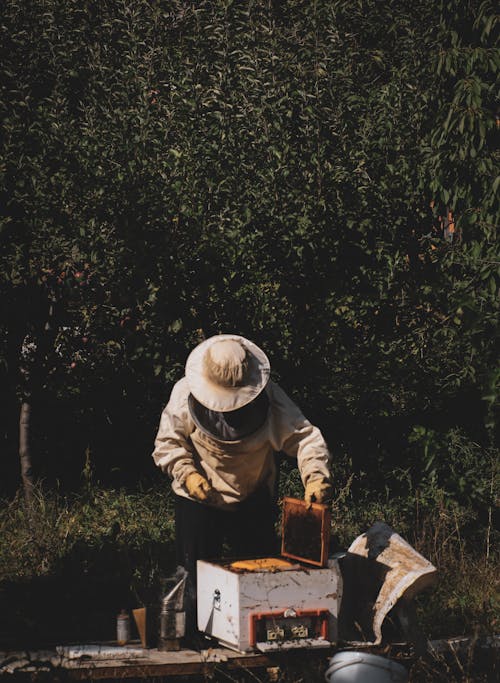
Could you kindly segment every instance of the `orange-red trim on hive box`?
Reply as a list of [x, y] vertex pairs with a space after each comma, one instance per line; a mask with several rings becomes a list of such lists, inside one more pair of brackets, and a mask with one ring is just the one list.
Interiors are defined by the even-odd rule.
[[[256, 642], [258, 621], [268, 618], [291, 618], [284, 615], [287, 610], [281, 610], [281, 611], [271, 612], [259, 612], [250, 614], [249, 619], [249, 640], [251, 646], [255, 646]], [[299, 617], [317, 617], [320, 621], [320, 631], [319, 635], [326, 640], [328, 640], [328, 623], [329, 611], [325, 609], [314, 609], [310, 610], [293, 610], [294, 614], [292, 618]]]

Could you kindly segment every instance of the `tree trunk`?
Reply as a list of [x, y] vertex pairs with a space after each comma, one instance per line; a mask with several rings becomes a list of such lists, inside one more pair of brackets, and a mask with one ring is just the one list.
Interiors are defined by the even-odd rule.
[[30, 445], [30, 432], [31, 410], [31, 404], [24, 400], [21, 406], [19, 424], [19, 451], [22, 479], [26, 503], [31, 504], [33, 497], [34, 478]]
[[35, 397], [39, 398], [44, 387], [44, 380], [46, 379], [48, 358], [53, 347], [55, 335], [55, 328], [53, 324], [56, 300], [52, 293], [47, 303], [48, 308], [44, 317], [32, 323], [29, 327], [21, 345], [19, 366], [20, 374], [21, 405], [19, 421], [19, 452], [22, 482], [26, 501], [29, 506], [33, 502], [35, 475], [31, 448], [32, 442], [31, 425], [32, 407], [35, 402]]

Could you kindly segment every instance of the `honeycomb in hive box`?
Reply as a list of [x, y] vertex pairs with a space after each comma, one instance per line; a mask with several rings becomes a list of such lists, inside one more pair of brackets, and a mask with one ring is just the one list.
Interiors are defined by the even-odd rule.
[[258, 558], [256, 559], [240, 560], [232, 562], [230, 565], [231, 569], [250, 571], [284, 571], [284, 570], [296, 568], [297, 564], [281, 558]]

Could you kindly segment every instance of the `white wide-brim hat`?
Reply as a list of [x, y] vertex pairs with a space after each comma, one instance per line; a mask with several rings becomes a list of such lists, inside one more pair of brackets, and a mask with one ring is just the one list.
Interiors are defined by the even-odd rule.
[[[190, 354], [186, 363], [185, 373], [190, 391], [194, 398], [208, 409], [220, 412], [229, 412], [245, 406], [257, 397], [265, 387], [269, 379], [270, 371], [270, 363], [265, 353], [256, 345], [242, 336], [229, 334], [223, 334], [211, 337], [199, 344]], [[216, 371], [221, 370], [220, 364], [228, 364], [241, 373], [236, 383], [230, 379], [226, 381], [225, 376], [219, 377], [213, 371], [213, 360], [212, 353], [215, 345], [226, 341], [236, 342], [237, 345], [231, 344], [217, 347], [215, 353], [218, 365]], [[239, 361], [244, 357], [243, 364]], [[237, 354], [231, 354], [234, 349]], [[223, 375], [226, 368], [222, 368]]]

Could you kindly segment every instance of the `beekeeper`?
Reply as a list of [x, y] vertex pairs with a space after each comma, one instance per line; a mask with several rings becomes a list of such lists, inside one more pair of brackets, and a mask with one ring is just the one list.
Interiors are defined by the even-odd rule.
[[175, 497], [176, 548], [178, 561], [194, 578], [197, 560], [221, 557], [224, 542], [233, 556], [262, 556], [276, 552], [275, 524], [276, 514], [275, 486], [277, 470], [274, 454], [281, 451], [296, 460], [305, 489], [305, 501], [328, 501], [331, 491], [328, 449], [320, 430], [309, 422], [298, 407], [277, 384], [269, 379], [270, 365], [267, 356], [257, 345], [239, 335], [218, 335], [205, 340], [189, 354], [183, 378], [174, 385], [168, 404], [163, 411], [153, 453], [154, 462], [170, 477]]

